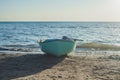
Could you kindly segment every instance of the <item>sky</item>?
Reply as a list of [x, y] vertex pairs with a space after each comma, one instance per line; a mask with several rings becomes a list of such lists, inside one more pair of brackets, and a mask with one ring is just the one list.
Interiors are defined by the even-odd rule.
[[0, 21], [120, 21], [120, 0], [0, 0]]

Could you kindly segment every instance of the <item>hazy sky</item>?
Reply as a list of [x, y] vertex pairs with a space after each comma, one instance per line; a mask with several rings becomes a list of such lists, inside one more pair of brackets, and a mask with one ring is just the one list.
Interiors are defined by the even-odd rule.
[[0, 0], [0, 21], [120, 21], [120, 0]]

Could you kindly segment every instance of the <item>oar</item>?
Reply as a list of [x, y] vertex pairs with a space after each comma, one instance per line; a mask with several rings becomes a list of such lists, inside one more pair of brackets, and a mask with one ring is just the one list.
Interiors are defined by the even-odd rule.
[[72, 39], [75, 41], [83, 41], [85, 40], [79, 39]]
[[63, 39], [67, 40], [65, 39], [71, 40], [71, 39], [75, 41], [84, 41], [80, 39], [75, 39], [67, 37], [68, 36], [63, 36]]
[[37, 40], [37, 43], [40, 43], [44, 41], [45, 40], [39, 39], [41, 40]]

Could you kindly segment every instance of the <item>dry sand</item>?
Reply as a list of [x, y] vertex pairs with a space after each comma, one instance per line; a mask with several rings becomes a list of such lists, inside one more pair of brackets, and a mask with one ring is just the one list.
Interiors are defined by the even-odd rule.
[[0, 54], [0, 80], [120, 80], [120, 56], [116, 55], [107, 56], [105, 57], [88, 57], [72, 56], [56, 57], [46, 55], [38, 54]]

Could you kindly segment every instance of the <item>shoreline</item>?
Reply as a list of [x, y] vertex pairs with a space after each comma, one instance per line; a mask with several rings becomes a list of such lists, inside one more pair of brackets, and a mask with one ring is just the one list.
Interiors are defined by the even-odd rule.
[[39, 79], [44, 80], [119, 80], [120, 78], [120, 55], [98, 56], [100, 57], [92, 56], [94, 57], [86, 56], [74, 56], [72, 55], [60, 57], [56, 57], [50, 56], [43, 54], [22, 54], [18, 53], [10, 54], [1, 53], [0, 56], [0, 79], [3, 80], [39, 80]]

